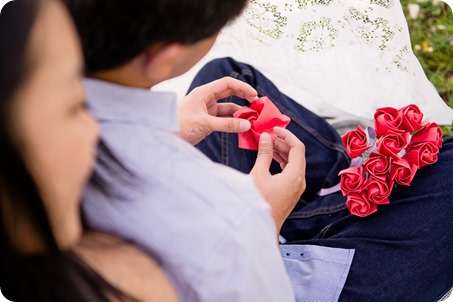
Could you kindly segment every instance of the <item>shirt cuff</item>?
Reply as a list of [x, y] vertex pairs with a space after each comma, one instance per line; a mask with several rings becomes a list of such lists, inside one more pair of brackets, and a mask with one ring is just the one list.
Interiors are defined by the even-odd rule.
[[296, 295], [296, 301], [338, 301], [340, 295], [346, 281], [352, 262], [355, 250], [353, 249], [344, 249], [310, 245], [280, 245], [281, 254]]

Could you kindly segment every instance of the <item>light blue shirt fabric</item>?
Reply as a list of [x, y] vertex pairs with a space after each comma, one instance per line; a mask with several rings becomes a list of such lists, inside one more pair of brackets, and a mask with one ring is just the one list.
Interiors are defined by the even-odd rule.
[[[118, 182], [113, 184], [116, 194], [107, 197], [88, 184], [82, 206], [90, 227], [112, 234], [137, 244], [160, 264], [175, 286], [183, 301], [277, 301], [336, 301], [342, 289], [350, 267], [354, 251], [313, 246], [281, 246], [280, 251], [276, 241], [276, 229], [270, 214], [270, 209], [257, 190], [251, 177], [219, 164], [213, 162], [191, 145], [174, 134], [178, 129], [176, 95], [169, 93], [130, 88], [87, 78], [86, 85], [89, 108], [100, 123], [102, 138], [118, 158], [135, 176], [130, 183]], [[108, 174], [97, 166], [96, 170], [108, 180], [122, 179]]]

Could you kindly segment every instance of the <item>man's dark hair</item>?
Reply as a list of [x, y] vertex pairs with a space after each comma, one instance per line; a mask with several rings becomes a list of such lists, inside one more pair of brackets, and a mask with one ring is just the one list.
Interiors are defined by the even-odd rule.
[[81, 37], [84, 52], [87, 72], [111, 69], [125, 64], [144, 51], [151, 45], [157, 43], [174, 43], [191, 44], [214, 35], [233, 18], [239, 15], [246, 4], [248, 0], [63, 0], [73, 17]]

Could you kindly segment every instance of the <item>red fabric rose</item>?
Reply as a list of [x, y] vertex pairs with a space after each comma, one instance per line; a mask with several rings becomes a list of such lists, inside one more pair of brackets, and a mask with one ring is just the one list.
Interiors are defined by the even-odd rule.
[[250, 107], [243, 107], [234, 113], [234, 117], [249, 120], [251, 124], [251, 130], [239, 134], [239, 148], [254, 150], [258, 150], [259, 138], [262, 133], [266, 132], [270, 134], [274, 142], [276, 138], [273, 129], [276, 126], [284, 128], [289, 124], [290, 118], [280, 112], [276, 106], [266, 97], [261, 97], [261, 98], [253, 102]]
[[366, 179], [362, 167], [354, 167], [342, 170], [339, 174], [341, 178], [340, 179], [340, 186], [342, 193], [344, 196], [350, 193], [351, 192], [360, 192], [364, 183]]
[[355, 193], [350, 193], [347, 198], [346, 205], [352, 215], [355, 215], [361, 217], [365, 217], [377, 211], [377, 205], [369, 200], [366, 199], [362, 194], [353, 192]]
[[438, 146], [431, 142], [424, 142], [426, 143], [410, 144], [406, 149], [406, 153], [402, 158], [408, 158], [420, 168], [430, 165], [437, 162], [439, 150]]
[[390, 203], [389, 198], [391, 192], [393, 188], [393, 181], [389, 180], [388, 178], [384, 179], [370, 177], [365, 183], [363, 187], [364, 190], [362, 194], [363, 194], [364, 198], [376, 204], [386, 204]]
[[413, 133], [412, 132], [422, 127], [423, 123], [422, 121], [423, 117], [423, 114], [417, 106], [413, 104], [411, 104], [406, 106], [399, 109], [400, 114], [401, 112], [402, 120], [402, 125], [403, 130]]
[[392, 159], [387, 156], [381, 154], [377, 152], [372, 152], [369, 157], [363, 164], [363, 166], [364, 170], [374, 177], [384, 179], [388, 176], [390, 168], [390, 164]]
[[377, 109], [374, 118], [374, 126], [376, 133], [377, 139], [384, 135], [388, 133], [400, 133], [405, 132], [400, 129], [402, 122], [402, 115], [397, 109], [389, 107], [384, 107], [386, 108], [381, 108]]
[[401, 158], [403, 159], [394, 160], [391, 165], [390, 179], [401, 185], [409, 186], [415, 175], [418, 169], [418, 167], [413, 161], [408, 158]]
[[356, 158], [362, 154], [372, 146], [368, 146], [367, 136], [364, 130], [359, 126], [358, 126], [356, 130], [352, 130], [343, 135], [342, 138], [343, 145], [345, 146], [347, 154], [352, 158]]
[[437, 147], [441, 148], [443, 140], [442, 139], [442, 131], [440, 127], [435, 123], [429, 123], [426, 125], [413, 135], [411, 140], [410, 145], [415, 145], [419, 143], [431, 142], [435, 144]]
[[395, 159], [399, 159], [398, 153], [402, 151], [406, 146], [410, 137], [410, 134], [406, 132], [407, 133], [390, 133], [383, 136], [377, 141], [376, 145], [378, 152], [384, 155], [389, 156]]
[[[408, 186], [413, 180], [418, 169], [434, 163], [438, 160], [438, 154], [443, 142], [441, 128], [435, 123], [424, 122], [422, 113], [416, 105], [412, 104], [398, 110], [390, 107], [377, 109], [374, 119], [376, 137], [369, 129], [369, 139], [364, 130], [359, 127], [355, 130], [348, 133], [342, 137], [343, 143], [349, 156], [355, 158], [361, 155], [361, 159], [354, 159], [351, 163], [352, 168], [340, 171], [340, 187], [342, 194], [347, 196], [346, 204], [351, 214], [362, 217], [367, 216], [377, 210], [377, 204], [390, 204], [390, 196], [395, 183]], [[368, 148], [373, 148], [368, 156], [362, 155]], [[367, 139], [376, 145], [368, 146]]]

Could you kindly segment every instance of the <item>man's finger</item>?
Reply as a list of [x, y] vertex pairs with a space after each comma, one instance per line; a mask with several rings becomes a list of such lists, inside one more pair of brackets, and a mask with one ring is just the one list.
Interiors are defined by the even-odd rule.
[[216, 131], [220, 132], [235, 133], [239, 133], [244, 132], [250, 130], [251, 126], [250, 122], [247, 120], [235, 118], [218, 117], [210, 116], [208, 120], [209, 128], [212, 132]]
[[274, 151], [273, 158], [274, 160], [278, 162], [282, 170], [284, 170], [287, 164], [287, 160], [284, 159], [278, 152]]
[[274, 127], [274, 132], [277, 136], [279, 138], [285, 141], [286, 144], [290, 147], [290, 151], [288, 153], [288, 163], [284, 171], [288, 173], [305, 173], [306, 166], [305, 153], [305, 147], [303, 143], [293, 134], [289, 130], [278, 127]]
[[267, 133], [262, 133], [260, 137], [258, 151], [258, 153], [256, 161], [254, 168], [254, 170], [263, 171], [269, 171], [270, 167], [273, 157], [273, 145], [271, 136]]
[[274, 143], [274, 150], [280, 153], [281, 154], [285, 154], [285, 158], [287, 161], [288, 154], [291, 148], [285, 142], [285, 141], [279, 138], [277, 138]]
[[278, 127], [274, 127], [274, 132], [278, 138], [284, 141], [286, 145], [287, 145], [291, 148], [296, 146], [301, 143], [299, 139], [292, 133], [288, 130], [284, 128]]
[[220, 117], [230, 117], [238, 110], [242, 108], [242, 107], [236, 104], [232, 103], [219, 103], [217, 106], [217, 116]]
[[275, 143], [274, 145], [274, 154], [278, 154], [280, 158], [281, 157], [285, 162], [288, 162], [288, 153], [282, 153], [276, 150], [275, 149]]
[[258, 93], [253, 87], [246, 83], [236, 79], [229, 77], [225, 77], [220, 79], [204, 85], [197, 88], [196, 93], [200, 95], [200, 96], [205, 95], [204, 96], [208, 95], [216, 101], [230, 96], [237, 96], [252, 102], [257, 99]]

